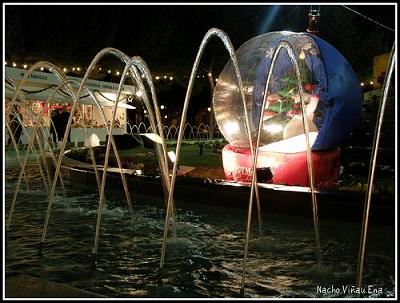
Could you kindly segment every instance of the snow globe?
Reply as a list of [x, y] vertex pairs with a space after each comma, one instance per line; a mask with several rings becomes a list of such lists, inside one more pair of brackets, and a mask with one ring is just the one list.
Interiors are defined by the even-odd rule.
[[[260, 120], [262, 124], [257, 169], [270, 169], [270, 177], [260, 182], [305, 186], [309, 185], [306, 157], [306, 142], [299, 91], [299, 84], [296, 77], [295, 68], [286, 48], [282, 47], [273, 65], [272, 59], [276, 49], [283, 41], [288, 43], [296, 59], [299, 68], [309, 131], [309, 137], [313, 161], [315, 184], [320, 187], [332, 187], [338, 179], [339, 170], [340, 144], [346, 139], [361, 117], [362, 103], [362, 92], [356, 75], [349, 63], [332, 45], [312, 34], [280, 31], [267, 33], [251, 39], [243, 44], [236, 53], [242, 79], [245, 98], [245, 105], [248, 115], [252, 142], [249, 141], [246, 125], [245, 111], [235, 70], [231, 60], [225, 66], [219, 77], [214, 91], [213, 102], [215, 117], [221, 132], [228, 142], [223, 151], [223, 161], [226, 179], [237, 181], [251, 181], [251, 153], [250, 146], [255, 146]], [[268, 87], [265, 86], [270, 69], [272, 73]], [[265, 93], [266, 95], [265, 105], [262, 109]]]

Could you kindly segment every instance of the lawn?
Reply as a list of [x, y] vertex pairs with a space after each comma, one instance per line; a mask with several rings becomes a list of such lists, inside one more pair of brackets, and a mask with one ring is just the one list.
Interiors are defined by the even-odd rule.
[[[185, 166], [194, 167], [195, 169], [189, 172], [186, 176], [204, 178], [211, 178], [224, 179], [221, 150], [223, 144], [215, 146], [215, 144], [204, 144], [201, 154], [199, 142], [192, 144], [182, 144], [179, 157], [179, 166]], [[118, 150], [123, 168], [141, 169], [147, 172], [153, 172], [158, 170], [158, 163], [156, 150], [151, 148], [145, 148], [142, 146], [137, 148]], [[73, 148], [68, 157], [84, 162], [91, 163], [90, 154], [87, 149], [81, 148]], [[94, 147], [96, 158], [96, 163], [100, 165], [104, 165], [105, 146]], [[114, 153], [110, 152], [109, 165], [113, 167], [118, 167]], [[168, 145], [167, 152], [171, 151], [176, 152], [176, 146]], [[169, 170], [173, 168], [173, 163], [168, 159]]]
[[[223, 167], [221, 150], [226, 143], [220, 141], [217, 147], [215, 143], [204, 144], [201, 154], [199, 142], [185, 142], [181, 147], [179, 159], [179, 167], [186, 166], [195, 168], [184, 175], [196, 178], [225, 179]], [[155, 148], [145, 148], [141, 146], [131, 149], [119, 150], [119, 153], [123, 168], [138, 169], [142, 170], [146, 174], [159, 174], [159, 167]], [[348, 167], [345, 167], [345, 172], [340, 176], [340, 180], [338, 185], [340, 189], [362, 192], [366, 191], [367, 173], [354, 172], [350, 171]], [[389, 175], [377, 174], [374, 184], [375, 190], [381, 193], [394, 195], [394, 189], [393, 178]], [[91, 164], [91, 159], [87, 148], [73, 148], [68, 157]], [[94, 147], [96, 158], [97, 165], [104, 165], [105, 146]], [[118, 167], [116, 159], [112, 151], [109, 160], [109, 166], [114, 167]], [[170, 143], [167, 147], [167, 152], [176, 150], [176, 146]], [[173, 164], [168, 158], [168, 165], [170, 170], [172, 170]]]

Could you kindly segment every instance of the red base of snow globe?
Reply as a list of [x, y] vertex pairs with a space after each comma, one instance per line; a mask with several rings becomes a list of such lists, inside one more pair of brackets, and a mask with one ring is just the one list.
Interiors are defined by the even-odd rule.
[[[309, 178], [307, 166], [307, 152], [305, 151], [290, 153], [267, 151], [259, 150], [257, 164], [257, 174], [259, 183], [263, 183], [282, 184], [294, 186], [309, 186]], [[314, 179], [315, 186], [319, 188], [333, 188], [337, 183], [339, 177], [340, 165], [340, 148], [321, 151], [312, 151], [312, 155]], [[251, 182], [251, 171], [252, 165], [250, 148], [236, 148], [229, 144], [224, 147], [222, 152], [224, 172], [227, 180], [239, 182]]]

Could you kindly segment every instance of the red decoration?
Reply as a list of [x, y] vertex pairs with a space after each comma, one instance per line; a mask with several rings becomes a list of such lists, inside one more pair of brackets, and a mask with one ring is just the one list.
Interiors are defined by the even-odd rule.
[[[258, 155], [257, 168], [264, 168], [269, 167], [274, 175], [270, 183], [277, 184], [283, 184], [297, 186], [309, 186], [309, 181], [307, 165], [307, 152], [289, 153], [269, 152], [259, 151]], [[336, 186], [339, 177], [340, 161], [340, 148], [323, 151], [313, 151], [312, 154], [314, 177], [314, 183], [317, 188], [331, 188]], [[227, 180], [242, 182], [251, 182], [252, 174], [251, 175], [252, 166], [250, 149], [240, 148], [236, 148], [228, 144], [224, 148], [222, 153], [225, 176]]]

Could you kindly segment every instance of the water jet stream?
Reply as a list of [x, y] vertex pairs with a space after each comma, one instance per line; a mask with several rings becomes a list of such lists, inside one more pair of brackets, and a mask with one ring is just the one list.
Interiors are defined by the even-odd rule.
[[[21, 169], [22, 169], [22, 161], [20, 157], [19, 150], [19, 146], [18, 148], [19, 143], [17, 141], [16, 143], [15, 137], [10, 127], [10, 125], [11, 121], [6, 121], [6, 127], [8, 131], [8, 133], [12, 141], [14, 148], [16, 152], [16, 156]], [[24, 172], [23, 176], [26, 187], [28, 191], [30, 191], [29, 184], [27, 180], [25, 172]], [[6, 116], [9, 120], [9, 115], [7, 115]], [[15, 116], [12, 118], [15, 119]], [[23, 127], [22, 125], [21, 123], [21, 127]], [[18, 117], [17, 118], [18, 120]], [[10, 147], [11, 149], [11, 146]]]
[[377, 116], [378, 117], [375, 129], [374, 138], [372, 148], [369, 170], [367, 191], [365, 199], [363, 219], [360, 239], [360, 243], [357, 269], [356, 286], [360, 289], [362, 285], [362, 279], [364, 266], [365, 250], [367, 237], [368, 225], [369, 213], [371, 201], [374, 177], [375, 173], [376, 161], [377, 156], [380, 137], [386, 103], [391, 80], [394, 68], [396, 55], [395, 44], [394, 44], [391, 51], [390, 60], [387, 68], [386, 75], [383, 87], [384, 87], [383, 93], [381, 99], [380, 105]]
[[[100, 199], [97, 218], [95, 240], [94, 247], [92, 253], [94, 256], [97, 252], [98, 241], [101, 218], [101, 210], [103, 206], [104, 196], [104, 190], [106, 175], [109, 151], [110, 138], [112, 138], [112, 130], [114, 122], [117, 105], [128, 71], [131, 71], [131, 78], [133, 82], [138, 84], [139, 88], [142, 90], [144, 98], [144, 102], [149, 112], [150, 118], [154, 131], [157, 131], [153, 111], [149, 102], [140, 76], [136, 69], [135, 64], [139, 66], [146, 75], [146, 77], [150, 83], [149, 86], [154, 88], [151, 82], [151, 76], [144, 62], [138, 57], [129, 58], [128, 56], [118, 50], [111, 48], [106, 48], [99, 52], [93, 60], [90, 66], [93, 67], [104, 55], [109, 54], [115, 55], [117, 57], [126, 64], [120, 82], [115, 105], [113, 112], [113, 116], [109, 138], [107, 145], [102, 182], [101, 188]], [[164, 190], [169, 188], [167, 172], [165, 158], [166, 160], [166, 152], [165, 143], [161, 146], [165, 149], [163, 150], [157, 145], [158, 160], [161, 168]], [[163, 129], [161, 121], [158, 107], [155, 107], [157, 122], [161, 131]], [[121, 170], [121, 177], [123, 181], [125, 191], [128, 197], [129, 192], [124, 175]], [[133, 213], [132, 206], [129, 199], [128, 203], [131, 214], [132, 222], [133, 220]], [[164, 142], [162, 131], [160, 135]], [[118, 162], [120, 162], [119, 156], [116, 156]], [[162, 156], [162, 152], [164, 152], [164, 157]], [[154, 99], [153, 102], [157, 102]]]
[[[273, 55], [269, 69], [263, 96], [263, 100], [261, 108], [265, 108], [268, 95], [269, 84], [275, 64], [281, 49], [285, 49], [290, 57], [291, 61], [295, 68], [297, 81], [302, 109], [303, 125], [306, 139], [307, 153], [307, 162], [313, 209], [313, 218], [316, 243], [316, 248], [318, 264], [320, 270], [321, 262], [320, 242], [319, 233], [318, 210], [314, 186], [312, 160], [311, 148], [309, 138], [309, 131], [303, 92], [302, 86], [302, 82], [297, 61], [293, 52], [293, 48], [288, 41], [281, 41], [276, 48]], [[242, 277], [241, 288], [241, 295], [244, 296], [244, 291], [247, 255], [251, 222], [252, 205], [252, 201], [251, 199], [248, 210], [248, 219], [246, 233], [245, 251], [244, 252]], [[257, 165], [258, 154], [263, 117], [264, 116], [260, 115], [257, 133], [257, 141], [255, 151], [255, 159], [253, 164], [252, 187], [257, 186], [254, 178]]]
[[[43, 150], [41, 148], [41, 144], [40, 137], [37, 133], [39, 127], [43, 131], [38, 115], [35, 121], [35, 116], [29, 107], [25, 105], [26, 101], [21, 90], [17, 89], [12, 101], [11, 100], [11, 105], [13, 105], [18, 94], [20, 94], [24, 102], [19, 103], [28, 113], [31, 119], [36, 122], [34, 126], [33, 131], [31, 135], [29, 135], [24, 126], [21, 120], [18, 118], [25, 132], [30, 139], [22, 163], [22, 165], [14, 193], [12, 202], [7, 222], [6, 229], [8, 231], [10, 227], [13, 213], [15, 208], [16, 201], [19, 191], [21, 181], [23, 176], [25, 172], [25, 169], [28, 159], [30, 149], [36, 157], [38, 163], [39, 171], [43, 179], [46, 190], [48, 193], [48, 187], [46, 179], [42, 167], [42, 163], [36, 150], [34, 146], [35, 139], [37, 139], [40, 150], [43, 162], [48, 173], [48, 178], [50, 183], [50, 173], [45, 159], [44, 158]], [[20, 84], [18, 88], [22, 87]], [[45, 137], [44, 133], [42, 137]]]
[[[246, 127], [249, 141], [249, 145], [251, 148], [251, 158], [254, 164], [254, 151], [252, 147], [252, 142], [249, 119], [246, 106], [242, 80], [238, 63], [234, 49], [228, 36], [221, 30], [214, 28], [212, 28], [205, 34], [198, 51], [195, 62], [193, 66], [184, 103], [176, 149], [176, 159], [174, 163], [171, 183], [171, 187], [168, 199], [168, 203], [164, 228], [164, 232], [161, 255], [160, 262], [160, 270], [163, 270], [166, 248], [166, 242], [168, 234], [169, 221], [168, 218], [171, 208], [176, 178], [177, 168], [179, 160], [180, 151], [186, 120], [187, 111], [192, 90], [194, 83], [196, 73], [205, 48], [211, 37], [216, 36], [220, 38], [228, 52], [234, 65], [244, 108]], [[261, 212], [260, 208], [258, 191], [258, 187], [253, 184], [250, 192], [249, 205], [252, 201], [253, 197], [253, 190], [256, 191], [257, 204], [259, 213]], [[255, 171], [253, 171], [253, 178], [257, 184], [257, 181]]]

